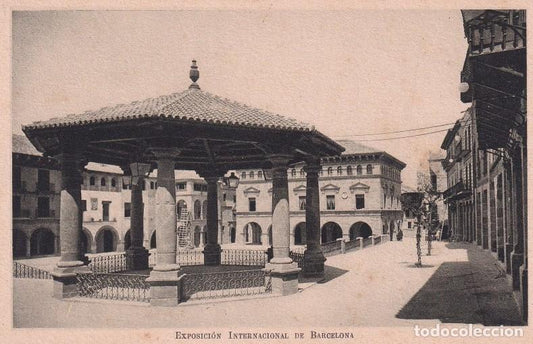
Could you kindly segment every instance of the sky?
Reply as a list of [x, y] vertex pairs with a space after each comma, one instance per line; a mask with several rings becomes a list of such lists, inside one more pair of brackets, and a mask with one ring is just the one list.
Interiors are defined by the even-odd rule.
[[[460, 75], [467, 47], [459, 10], [347, 10], [340, 11], [263, 10], [189, 10], [185, 11], [50, 11], [14, 12], [12, 26], [12, 133], [20, 134], [22, 124], [186, 90], [191, 82], [188, 75], [192, 59], [197, 59], [200, 73], [199, 85], [204, 91], [313, 124], [318, 130], [334, 139], [373, 139], [385, 136], [353, 136], [431, 126], [456, 121], [468, 106], [460, 102], [459, 89]], [[428, 151], [438, 151], [445, 132], [430, 135], [390, 141], [360, 141], [366, 145], [386, 151], [408, 165], [402, 173], [402, 181], [409, 186], [416, 186], [416, 173], [419, 168], [427, 169]]]

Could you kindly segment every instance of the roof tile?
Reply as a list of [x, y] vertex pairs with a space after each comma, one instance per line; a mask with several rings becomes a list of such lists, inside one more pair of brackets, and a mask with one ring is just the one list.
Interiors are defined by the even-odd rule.
[[131, 103], [105, 107], [95, 111], [89, 111], [79, 114], [71, 114], [61, 118], [54, 118], [44, 121], [40, 121], [24, 126], [24, 129], [36, 129], [50, 127], [59, 127], [76, 126], [88, 123], [95, 123], [124, 120], [143, 117], [161, 117], [181, 120], [221, 124], [228, 124], [247, 127], [270, 128], [301, 131], [314, 131], [313, 127], [309, 124], [266, 111], [255, 108], [196, 89], [189, 89], [182, 92], [139, 101], [135, 101]]

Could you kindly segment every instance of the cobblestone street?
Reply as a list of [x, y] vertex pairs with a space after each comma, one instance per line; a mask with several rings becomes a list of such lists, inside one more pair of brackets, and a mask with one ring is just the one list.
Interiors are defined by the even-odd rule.
[[[83, 327], [174, 328], [201, 327], [205, 328], [238, 326], [255, 328], [272, 327], [303, 327], [398, 326], [430, 325], [437, 322], [516, 325], [520, 324], [520, 317], [509, 282], [490, 253], [468, 244], [440, 242], [433, 242], [432, 256], [423, 256], [423, 268], [413, 267], [416, 260], [415, 239], [408, 236], [401, 242], [389, 242], [360, 251], [329, 257], [326, 263], [327, 267], [325, 282], [310, 285], [306, 284], [301, 292], [290, 296], [199, 303], [188, 302], [172, 308], [162, 308], [130, 303], [79, 299], [70, 301], [60, 301], [52, 298], [52, 281], [46, 280], [14, 279], [14, 327]], [[423, 247], [424, 254], [428, 251]]]

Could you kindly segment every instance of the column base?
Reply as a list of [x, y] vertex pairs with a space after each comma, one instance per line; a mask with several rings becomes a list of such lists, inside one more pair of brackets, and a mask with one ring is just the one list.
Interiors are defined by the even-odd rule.
[[145, 270], [149, 268], [148, 258], [150, 254], [144, 247], [130, 247], [126, 252], [126, 265], [128, 270]]
[[150, 306], [159, 306], [166, 307], [177, 306], [181, 299], [180, 291], [181, 289], [181, 280], [182, 276], [179, 276], [179, 270], [162, 271], [152, 270], [149, 277], [145, 280], [150, 284]]
[[221, 248], [219, 244], [214, 245], [210, 244], [207, 244], [204, 248], [203, 252], [204, 256], [204, 265], [209, 266], [213, 266], [220, 265], [221, 263]]
[[511, 271], [513, 290], [519, 290], [520, 288], [520, 267], [522, 266], [523, 262], [523, 254], [521, 253], [514, 253], [514, 251], [511, 255]]
[[80, 260], [75, 262], [60, 262], [58, 264], [62, 263], [63, 267], [55, 267], [51, 274], [53, 279], [53, 297], [57, 299], [62, 299], [67, 298], [74, 297], [79, 295], [77, 285], [77, 281], [76, 274], [87, 273], [93, 273], [85, 264], [84, 266]]
[[326, 260], [321, 250], [312, 250], [314, 251], [306, 250], [304, 252], [304, 258], [303, 275], [306, 277], [324, 277], [324, 263]]
[[270, 272], [271, 279], [272, 293], [284, 296], [292, 294], [298, 292], [298, 275], [301, 270], [295, 262], [287, 264], [282, 264], [270, 263], [266, 264], [265, 269]]

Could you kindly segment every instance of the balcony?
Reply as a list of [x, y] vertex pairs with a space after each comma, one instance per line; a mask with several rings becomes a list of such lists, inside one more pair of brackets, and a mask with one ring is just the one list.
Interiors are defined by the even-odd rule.
[[443, 196], [446, 201], [450, 201], [467, 197], [471, 195], [471, 190], [467, 188], [462, 180], [460, 180], [460, 181], [451, 187], [444, 191]]
[[501, 10], [503, 11], [487, 10], [477, 15], [477, 11], [463, 11], [465, 32], [469, 45], [469, 50], [471, 55], [481, 55], [523, 48], [526, 46], [526, 36], [525, 11]]

